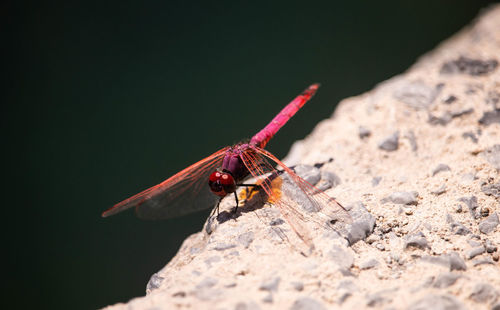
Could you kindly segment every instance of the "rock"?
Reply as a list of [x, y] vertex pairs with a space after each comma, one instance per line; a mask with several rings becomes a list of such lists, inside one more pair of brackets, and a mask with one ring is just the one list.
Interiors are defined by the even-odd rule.
[[475, 302], [482, 303], [483, 303], [497, 299], [498, 293], [492, 285], [485, 283], [480, 283], [476, 285], [475, 285], [469, 297], [469, 298]]
[[300, 164], [300, 165], [295, 166], [293, 169], [296, 174], [308, 182], [313, 185], [317, 184], [320, 181], [321, 177], [321, 171], [317, 168], [313, 166]]
[[477, 199], [475, 196], [470, 196], [472, 197], [463, 197], [459, 198], [459, 201], [464, 202], [467, 206], [472, 217], [472, 218], [476, 219], [480, 217], [480, 215], [476, 213], [476, 209], [478, 208]]
[[262, 290], [273, 292], [277, 291], [281, 278], [279, 277], [274, 277], [274, 278], [266, 280], [260, 285], [259, 289]]
[[316, 184], [316, 187], [321, 190], [324, 191], [328, 189], [333, 188], [341, 184], [341, 180], [335, 173], [326, 171], [321, 171], [321, 177], [320, 181]]
[[431, 195], [432, 194], [437, 196], [442, 194], [446, 192], [446, 185], [444, 184], [443, 183], [440, 187], [433, 191], [431, 191]]
[[269, 292], [262, 300], [262, 302], [271, 304], [272, 302], [273, 304], [273, 297], [272, 293]]
[[424, 235], [419, 234], [415, 234], [417, 235], [412, 235], [408, 236], [405, 242], [405, 246], [404, 246], [406, 249], [412, 247], [422, 249], [430, 248], [429, 247], [427, 240]]
[[398, 149], [399, 141], [399, 132], [394, 132], [392, 135], [388, 136], [381, 141], [380, 141], [378, 145], [379, 149], [386, 151], [395, 151]]
[[253, 302], [243, 303], [245, 302], [240, 302], [236, 304], [234, 309], [237, 310], [261, 310], [261, 309], [257, 303]]
[[442, 101], [447, 104], [451, 104], [457, 100], [458, 99], [457, 97], [453, 95], [450, 95], [445, 99]]
[[458, 274], [452, 273], [451, 272], [447, 273], [439, 274], [432, 285], [434, 288], [438, 288], [443, 289], [441, 288], [446, 288], [454, 284], [460, 277], [460, 275]]
[[296, 281], [291, 283], [292, 287], [297, 291], [303, 291], [304, 287], [304, 284], [302, 282]]
[[447, 171], [451, 171], [451, 169], [448, 165], [444, 164], [438, 164], [440, 165], [436, 166], [432, 172], [432, 176], [434, 176], [440, 172]]
[[[204, 230], [187, 238], [174, 258], [150, 280], [147, 296], [135, 298], [130, 303], [113, 305], [109, 310], [176, 309], [294, 309], [363, 309], [371, 306], [375, 309], [491, 309], [500, 299], [489, 297], [490, 288], [472, 290], [478, 283], [490, 284], [498, 295], [499, 225], [487, 234], [480, 231], [481, 222], [493, 214], [499, 215], [498, 200], [500, 157], [500, 123], [477, 122], [481, 116], [500, 109], [500, 69], [476, 77], [465, 73], [439, 73], [444, 63], [456, 60], [462, 55], [472, 59], [500, 61], [500, 4], [492, 12], [486, 12], [470, 30], [466, 29], [422, 58], [405, 73], [380, 84], [374, 90], [341, 102], [332, 117], [323, 121], [303, 140], [294, 144], [289, 167], [302, 163], [318, 163], [305, 168], [302, 175], [347, 208], [344, 219], [329, 227], [326, 217], [335, 211], [325, 208], [320, 214], [308, 197], [278, 188], [280, 178], [273, 185], [273, 198], [250, 204], [242, 198], [240, 212], [233, 214], [234, 196], [229, 194], [220, 204], [221, 216], [211, 217]], [[401, 135], [392, 144], [393, 153], [378, 148], [379, 139], [397, 130]], [[196, 192], [198, 186], [213, 200], [204, 180], [185, 188]], [[202, 197], [192, 197], [193, 201], [175, 202], [180, 207], [204, 203]], [[310, 196], [316, 201], [329, 201], [325, 195], [313, 191]], [[446, 127], [427, 124], [429, 114]], [[270, 159], [256, 169], [275, 167], [275, 163]], [[433, 170], [441, 163], [452, 169], [437, 169], [433, 178]], [[371, 132], [369, 136], [357, 128], [361, 124]], [[210, 169], [220, 168], [215, 159]], [[188, 198], [192, 192], [177, 193]], [[380, 289], [398, 288], [390, 293]], [[402, 198], [393, 192], [407, 193]], [[336, 161], [324, 162], [334, 156]], [[284, 198], [283, 205], [275, 201]]]
[[353, 265], [354, 261], [354, 258], [353, 254], [345, 249], [345, 250], [338, 246], [334, 245], [331, 249], [328, 254], [331, 260], [332, 260], [341, 268], [345, 268], [349, 269]]
[[489, 257], [485, 257], [487, 258], [474, 260], [473, 259], [472, 264], [475, 267], [481, 265], [489, 264], [493, 265], [495, 264], [493, 260]]
[[426, 84], [421, 81], [415, 81], [405, 85], [399, 89], [394, 93], [394, 97], [398, 100], [415, 109], [425, 109], [432, 104], [440, 89], [427, 86]]
[[471, 231], [464, 226], [464, 225], [460, 223], [455, 221], [451, 215], [447, 214], [447, 222], [449, 223], [451, 232], [456, 235], [467, 235], [471, 233]]
[[377, 186], [380, 182], [382, 179], [382, 177], [374, 177], [372, 180], [372, 186]]
[[497, 251], [497, 247], [491, 240], [487, 239], [485, 241], [485, 248], [488, 253], [492, 253]]
[[319, 302], [309, 297], [303, 297], [296, 300], [290, 309], [291, 310], [325, 310], [326, 308]]
[[362, 126], [360, 126], [358, 130], [358, 134], [360, 139], [362, 139], [367, 138], [371, 136], [371, 131], [368, 129]]
[[452, 252], [444, 256], [447, 257], [450, 263], [450, 271], [457, 270], [468, 270], [464, 261], [460, 256], [459, 254], [455, 252]]
[[473, 59], [462, 56], [457, 59], [449, 61], [443, 64], [440, 73], [443, 74], [454, 74], [458, 73], [467, 74], [473, 76], [477, 76], [489, 74], [494, 71], [495, 71], [498, 65], [498, 61], [495, 59], [482, 60], [480, 59]]
[[411, 130], [409, 130], [405, 135], [404, 137], [409, 141], [411, 148], [412, 151], [415, 152], [418, 150], [418, 147], [415, 135], [413, 131]]
[[147, 284], [146, 290], [148, 294], [160, 287], [161, 284], [164, 279], [164, 278], [159, 275], [157, 274], [159, 273], [154, 273], [156, 274], [153, 274]]
[[465, 131], [462, 135], [463, 138], [465, 139], [469, 138], [473, 143], [478, 143], [479, 140], [478, 139], [474, 133], [470, 131], [466, 132]]
[[360, 240], [364, 239], [372, 233], [375, 225], [375, 218], [369, 212], [361, 202], [357, 202], [353, 204], [348, 206], [347, 208], [353, 220], [353, 221], [347, 228], [347, 236], [345, 236], [349, 243], [351, 245], [355, 243]]
[[217, 251], [225, 251], [225, 250], [234, 248], [238, 245], [234, 244], [222, 243], [218, 243], [213, 249]]
[[[500, 144], [496, 144], [489, 148], [485, 150], [485, 151], [481, 153], [482, 155], [495, 169], [500, 170]], [[500, 117], [500, 110], [496, 112], [499, 114], [499, 119]]]
[[498, 216], [496, 212], [494, 212], [485, 219], [479, 223], [479, 229], [481, 233], [488, 234], [494, 231], [498, 225], [499, 224], [499, 220]]
[[485, 250], [484, 246], [480, 246], [475, 248], [474, 248], [466, 252], [466, 257], [467, 259], [471, 259], [475, 257], [484, 253], [485, 251]]
[[499, 183], [486, 185], [481, 186], [481, 190], [487, 195], [492, 196], [498, 199], [499, 197], [500, 199], [500, 182], [497, 182]]
[[391, 202], [396, 204], [415, 205], [418, 203], [418, 192], [414, 191], [410, 191], [412, 192], [393, 192], [389, 197], [382, 199], [382, 203]]
[[413, 303], [406, 309], [411, 310], [426, 310], [430, 309], [435, 310], [462, 310], [466, 309], [463, 304], [459, 302], [456, 298], [450, 295], [428, 295]]
[[482, 116], [479, 120], [478, 122], [482, 125], [488, 126], [489, 125], [496, 123], [500, 123], [500, 110], [495, 109], [495, 110], [484, 112]]
[[218, 282], [218, 280], [214, 278], [208, 277], [207, 277], [196, 285], [196, 289], [201, 290], [201, 289], [210, 288], [214, 287]]
[[363, 270], [370, 269], [379, 265], [379, 262], [375, 259], [371, 258], [373, 259], [370, 259], [366, 260], [359, 264], [359, 268]]

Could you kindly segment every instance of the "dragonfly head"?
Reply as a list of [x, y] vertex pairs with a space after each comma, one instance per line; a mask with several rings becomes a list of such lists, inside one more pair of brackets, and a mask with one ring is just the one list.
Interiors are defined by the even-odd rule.
[[210, 175], [209, 180], [209, 186], [212, 192], [216, 195], [224, 198], [227, 194], [235, 192], [236, 188], [236, 184], [233, 177], [230, 173], [226, 172], [215, 171]]

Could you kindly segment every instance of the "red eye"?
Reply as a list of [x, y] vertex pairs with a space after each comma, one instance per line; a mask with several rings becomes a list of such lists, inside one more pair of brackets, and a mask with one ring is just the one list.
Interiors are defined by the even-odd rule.
[[217, 171], [214, 171], [209, 177], [209, 181], [212, 182], [214, 182], [220, 179], [221, 175], [221, 173]]
[[223, 197], [230, 193], [234, 192], [236, 189], [236, 185], [234, 180], [232, 176], [228, 173], [215, 171], [209, 177], [209, 186], [212, 192], [218, 196]]
[[230, 174], [225, 173], [223, 174], [222, 175], [220, 181], [223, 186], [230, 185], [234, 184], [234, 180]]

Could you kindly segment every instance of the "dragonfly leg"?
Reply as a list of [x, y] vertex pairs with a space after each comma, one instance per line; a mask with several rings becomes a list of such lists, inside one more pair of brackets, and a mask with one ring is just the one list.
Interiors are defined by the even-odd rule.
[[236, 214], [238, 208], [239, 202], [238, 197], [236, 193], [236, 192], [235, 190], [234, 194], [236, 202], [236, 206], [233, 211], [234, 214]]
[[216, 206], [212, 211], [210, 215], [211, 216], [212, 216], [216, 213], [214, 212], [217, 211], [217, 217], [219, 217], [219, 207], [221, 202], [223, 198], [220, 198]]

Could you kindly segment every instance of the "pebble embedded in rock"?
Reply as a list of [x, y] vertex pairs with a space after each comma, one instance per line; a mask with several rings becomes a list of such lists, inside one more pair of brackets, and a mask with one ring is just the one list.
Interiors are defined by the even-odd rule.
[[368, 137], [371, 136], [371, 131], [368, 129], [362, 126], [360, 126], [358, 130], [358, 134], [360, 139], [363, 139]]
[[391, 135], [385, 138], [381, 141], [380, 141], [378, 145], [379, 149], [386, 151], [395, 151], [398, 149], [399, 143], [399, 132], [396, 132]]
[[238, 245], [234, 244], [222, 243], [218, 243], [213, 249], [217, 251], [224, 251], [228, 249], [234, 248]]
[[438, 295], [430, 294], [418, 300], [410, 305], [406, 310], [427, 310], [431, 309], [438, 310], [464, 310], [466, 309], [463, 304], [458, 301], [454, 296], [448, 295]]
[[465, 139], [469, 138], [473, 143], [478, 143], [478, 141], [479, 141], [474, 133], [470, 131], [466, 132], [465, 131], [462, 135], [463, 138]]
[[487, 195], [492, 196], [496, 198], [500, 198], [500, 182], [497, 182], [499, 183], [486, 185], [481, 186], [481, 190]]
[[460, 277], [460, 275], [458, 274], [453, 273], [449, 272], [450, 273], [444, 273], [437, 276], [433, 284], [434, 289], [435, 288], [446, 288], [454, 284]]
[[423, 249], [429, 248], [429, 246], [427, 240], [424, 235], [419, 234], [415, 234], [417, 235], [412, 235], [408, 236], [405, 242], [405, 248], [409, 248], [411, 247]]
[[246, 232], [238, 236], [238, 239], [237, 237], [238, 242], [246, 248], [248, 248], [251, 243], [253, 242], [254, 238], [254, 233], [251, 231], [247, 232]]
[[417, 197], [418, 199], [418, 192], [414, 191], [410, 191], [412, 192], [394, 192], [389, 196], [383, 199], [382, 198], [382, 203], [389, 202], [395, 203], [395, 204], [416, 205], [418, 202]]
[[214, 278], [208, 277], [207, 277], [196, 285], [196, 288], [199, 289], [210, 288], [214, 286], [218, 283], [218, 280]]
[[464, 260], [461, 258], [459, 254], [455, 252], [452, 252], [444, 256], [447, 257], [450, 263], [450, 271], [457, 270], [467, 270], [467, 268]]
[[309, 297], [303, 297], [298, 299], [297, 299], [291, 307], [290, 310], [326, 310], [326, 309], [321, 303], [314, 299]]
[[[490, 164], [496, 169], [500, 171], [500, 144], [496, 144], [481, 153]], [[500, 109], [498, 112], [500, 119]]]
[[467, 259], [471, 259], [475, 257], [484, 253], [485, 252], [485, 248], [484, 246], [480, 246], [475, 248], [474, 248], [466, 252], [466, 257]]
[[430, 105], [431, 105], [441, 88], [436, 88], [430, 87], [421, 81], [412, 81], [395, 91], [394, 96], [396, 99], [417, 110], [420, 109], [426, 109]]
[[467, 235], [471, 233], [471, 231], [462, 224], [458, 222], [456, 222], [450, 214], [447, 214], [446, 217], [446, 221], [449, 223], [451, 232], [456, 235]]
[[458, 200], [466, 204], [472, 217], [472, 218], [476, 219], [480, 217], [480, 215], [476, 213], [476, 209], [478, 208], [477, 199], [475, 196], [470, 196], [472, 197], [462, 197]]
[[334, 245], [331, 249], [328, 254], [331, 260], [333, 260], [339, 267], [348, 269], [352, 266], [354, 262], [354, 258], [353, 254], [346, 249], [345, 250], [338, 246]]
[[447, 165], [442, 163], [437, 166], [436, 166], [432, 172], [432, 176], [434, 176], [439, 173], [442, 172], [447, 171], [451, 171], [451, 168]]
[[498, 216], [496, 212], [495, 212], [491, 214], [485, 219], [479, 223], [479, 229], [481, 233], [488, 234], [494, 231], [498, 225], [499, 224], [499, 220]]
[[353, 221], [347, 228], [347, 236], [345, 236], [349, 243], [351, 245], [355, 243], [360, 240], [364, 239], [372, 233], [375, 225], [375, 219], [371, 213], [366, 209], [362, 202], [357, 202], [347, 207], [349, 213]]
[[267, 303], [273, 303], [273, 296], [271, 292], [269, 292], [262, 300], [262, 302]]
[[449, 104], [453, 103], [454, 102], [458, 99], [457, 97], [453, 95], [449, 95], [444, 101], [444, 103]]
[[236, 304], [234, 309], [237, 310], [261, 310], [260, 306], [257, 303], [253, 302], [243, 303], [245, 302], [238, 302], [240, 303]]
[[488, 111], [483, 113], [482, 117], [480, 118], [478, 122], [482, 125], [488, 126], [489, 125], [496, 123], [500, 123], [500, 110], [491, 110], [493, 111]]
[[319, 189], [323, 191], [337, 186], [341, 184], [341, 180], [335, 173], [327, 171], [321, 171], [321, 178], [320, 180], [315, 186]]
[[412, 151], [415, 152], [418, 150], [418, 146], [414, 132], [411, 130], [409, 130], [405, 135], [404, 137], [409, 141]]
[[160, 287], [161, 284], [164, 279], [165, 278], [161, 277], [158, 273], [154, 273], [156, 274], [153, 274], [147, 284], [147, 286], [146, 291], [149, 293], [154, 290]]
[[259, 289], [262, 290], [273, 292], [277, 291], [281, 278], [279, 277], [274, 277], [274, 278], [266, 280], [260, 285]]
[[377, 186], [380, 182], [382, 179], [382, 177], [374, 177], [372, 180], [372, 186]]
[[431, 195], [432, 194], [437, 196], [442, 194], [445, 193], [447, 189], [445, 184], [442, 184], [440, 187], [433, 191], [431, 191]]
[[373, 259], [370, 259], [366, 260], [359, 264], [359, 268], [363, 270], [370, 269], [375, 267], [379, 265], [379, 262], [375, 259], [371, 258]]
[[479, 303], [483, 303], [494, 300], [498, 297], [498, 293], [493, 286], [487, 283], [478, 283], [480, 284], [476, 284], [471, 293], [469, 297], [472, 300]]
[[487, 239], [485, 241], [485, 248], [488, 253], [492, 253], [497, 251], [497, 247], [491, 240]]
[[297, 291], [303, 291], [304, 287], [304, 284], [302, 282], [296, 281], [291, 283], [292, 287]]
[[272, 226], [276, 226], [284, 224], [286, 222], [283, 219], [279, 218], [275, 219], [274, 219], [269, 222], [269, 225]]
[[311, 184], [314, 185], [320, 181], [321, 177], [321, 170], [313, 166], [300, 164], [300, 165], [295, 166], [293, 169], [296, 174]]
[[489, 59], [485, 60], [479, 59], [474, 59], [462, 56], [461, 55], [458, 59], [449, 61], [443, 64], [440, 71], [441, 74], [454, 74], [458, 73], [467, 74], [472, 76], [476, 76], [485, 75], [495, 71], [498, 65], [498, 61], [495, 59]]

